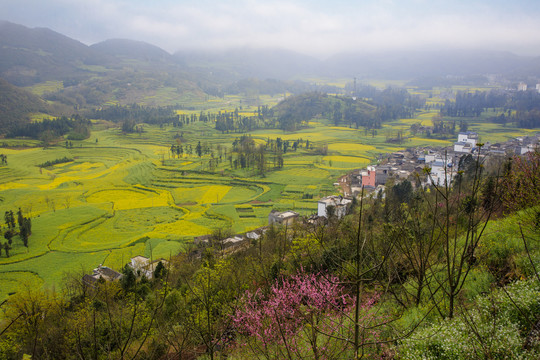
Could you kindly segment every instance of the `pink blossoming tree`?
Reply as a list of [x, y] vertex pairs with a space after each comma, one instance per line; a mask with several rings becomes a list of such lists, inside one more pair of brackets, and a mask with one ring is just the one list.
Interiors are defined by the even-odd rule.
[[[233, 318], [237, 331], [245, 337], [246, 341], [245, 345], [253, 352], [268, 359], [292, 359], [301, 358], [328, 359], [343, 358], [346, 353], [351, 351], [353, 343], [354, 321], [349, 317], [355, 306], [353, 298], [347, 294], [337, 277], [323, 273], [313, 274], [301, 270], [295, 275], [276, 281], [266, 292], [260, 289], [254, 292], [247, 291], [241, 300], [241, 304]], [[369, 310], [377, 299], [373, 297], [361, 305], [365, 323], [373, 322], [375, 316]], [[378, 332], [366, 328], [364, 339], [372, 344], [378, 337]]]

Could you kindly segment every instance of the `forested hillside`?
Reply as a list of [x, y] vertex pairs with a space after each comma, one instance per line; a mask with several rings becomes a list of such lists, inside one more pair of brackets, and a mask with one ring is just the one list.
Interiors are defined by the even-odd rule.
[[19, 86], [25, 86], [50, 80], [63, 80], [67, 78], [87, 76], [88, 72], [81, 66], [86, 65], [96, 65], [104, 60], [101, 55], [90, 51], [88, 47], [80, 42], [46, 28], [40, 28], [32, 29], [5, 21], [0, 21], [0, 45], [2, 52], [0, 59], [0, 76]]
[[29, 121], [29, 114], [37, 112], [46, 112], [50, 110], [49, 106], [37, 96], [16, 87], [10, 84], [0, 77], [0, 134], [5, 132], [11, 128], [24, 124]]
[[393, 89], [389, 88], [382, 91], [374, 91], [368, 101], [357, 100], [347, 97], [334, 97], [320, 93], [307, 93], [285, 99], [272, 109], [278, 120], [280, 128], [289, 131], [295, 130], [304, 123], [317, 116], [322, 116], [330, 119], [336, 126], [341, 125], [354, 126], [357, 130], [360, 126], [369, 130], [380, 128], [383, 122], [403, 118], [409, 118], [423, 105], [424, 100], [418, 97], [412, 96], [402, 89]]

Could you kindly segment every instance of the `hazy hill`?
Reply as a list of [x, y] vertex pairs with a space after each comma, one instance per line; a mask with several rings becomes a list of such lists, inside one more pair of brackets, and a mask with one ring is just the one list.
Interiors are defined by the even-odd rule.
[[175, 58], [180, 62], [192, 67], [199, 68], [205, 68], [213, 72], [217, 71], [224, 76], [228, 76], [230, 79], [237, 78], [251, 78], [256, 77], [262, 79], [272, 78], [282, 80], [287, 80], [296, 77], [313, 75], [320, 71], [319, 70], [321, 63], [318, 59], [291, 51], [282, 49], [267, 49], [238, 48], [229, 50], [215, 51], [180, 51], [174, 54]]
[[2, 52], [0, 59], [0, 75], [12, 83], [18, 85], [28, 85], [49, 80], [62, 80], [69, 77], [86, 73], [83, 65], [93, 65], [101, 63], [105, 60], [100, 54], [91, 50], [84, 44], [80, 42], [46, 28], [39, 28], [31, 29], [24, 26], [2, 21], [0, 25], [0, 48]]
[[408, 80], [419, 77], [471, 76], [491, 74], [499, 74], [507, 76], [540, 76], [540, 58], [519, 56], [509, 52], [497, 51], [471, 51], [459, 50], [369, 53], [344, 53], [331, 56], [324, 61], [288, 50], [240, 48], [213, 52], [193, 52], [183, 51], [173, 54], [176, 59], [194, 68], [203, 68], [211, 72], [229, 76], [229, 81], [236, 77], [265, 79], [270, 78], [284, 80], [306, 77], [348, 77]]
[[111, 39], [90, 46], [90, 50], [94, 51], [107, 56], [123, 59], [133, 59], [151, 63], [153, 62], [172, 63], [174, 59], [169, 53], [158, 47], [144, 42], [126, 39]]
[[363, 77], [373, 77], [389, 79], [409, 79], [417, 77], [434, 76], [469, 76], [474, 75], [497, 74], [511, 75], [524, 73], [528, 69], [533, 70], [536, 63], [536, 73], [527, 75], [540, 75], [540, 63], [538, 58], [520, 56], [507, 52], [485, 51], [468, 51], [448, 50], [446, 51], [404, 52], [393, 52], [373, 54], [363, 53], [352, 53], [335, 55], [325, 61], [325, 69], [329, 75], [350, 77], [354, 76]]
[[204, 98], [204, 93], [197, 84], [207, 84], [208, 80], [196, 73], [192, 74], [183, 70], [171, 55], [156, 46], [138, 41], [120, 39], [110, 40], [89, 46], [48, 29], [32, 29], [4, 21], [0, 23], [0, 76], [15, 85], [26, 86], [50, 80], [63, 81], [64, 88], [54, 93], [47, 93], [47, 100], [59, 102], [72, 108], [80, 108], [88, 106], [99, 106], [105, 102], [115, 100], [122, 104], [144, 101], [149, 98], [154, 100], [156, 92], [164, 87], [175, 89], [180, 98], [185, 91], [197, 94]]
[[50, 110], [47, 104], [37, 96], [30, 93], [22, 89], [16, 87], [10, 84], [5, 80], [0, 78], [0, 134], [5, 132], [9, 128], [14, 125], [28, 121], [28, 114], [35, 112], [46, 112]]

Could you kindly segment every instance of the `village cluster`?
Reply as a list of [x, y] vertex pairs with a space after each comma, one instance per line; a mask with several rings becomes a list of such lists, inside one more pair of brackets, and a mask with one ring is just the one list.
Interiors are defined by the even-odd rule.
[[[464, 156], [470, 154], [485, 159], [503, 159], [514, 154], [523, 155], [538, 148], [540, 144], [540, 132], [534, 135], [515, 138], [503, 143], [492, 144], [488, 142], [482, 144], [477, 133], [469, 132], [458, 133], [458, 138], [452, 147], [442, 148], [431, 147], [411, 148], [379, 157], [379, 165], [371, 165], [363, 169], [354, 171], [340, 178], [339, 182], [334, 184], [340, 187], [344, 195], [330, 195], [318, 200], [317, 213], [305, 219], [298, 213], [292, 210], [281, 211], [273, 210], [268, 214], [268, 225], [243, 234], [239, 234], [218, 240], [218, 247], [223, 255], [231, 253], [243, 246], [259, 239], [270, 226], [290, 226], [301, 220], [311, 224], [322, 223], [332, 216], [341, 219], [347, 214], [353, 201], [353, 197], [359, 197], [363, 187], [366, 194], [384, 194], [386, 184], [389, 179], [393, 179], [394, 183], [415, 177], [420, 180], [422, 187], [433, 184], [440, 185], [449, 184], [457, 174], [459, 161]], [[144, 277], [152, 279], [159, 263], [168, 264], [165, 259], [153, 260], [139, 255], [131, 259], [127, 266], [131, 268], [137, 277]], [[92, 275], [84, 275], [82, 280], [85, 285], [93, 287], [99, 281], [114, 281], [119, 279], [124, 275], [108, 267], [101, 265], [94, 270]], [[194, 244], [198, 247], [190, 254], [194, 256], [201, 256], [201, 249], [211, 245], [212, 234], [194, 237]], [[429, 174], [424, 173], [429, 168]]]
[[[382, 156], [379, 160], [380, 165], [373, 165], [341, 178], [342, 187], [346, 196], [359, 195], [362, 186], [368, 190], [384, 191], [388, 178], [392, 178], [397, 181], [414, 178], [419, 180], [424, 187], [431, 184], [440, 185], [450, 184], [453, 178], [457, 175], [459, 162], [462, 157], [468, 155], [479, 156], [481, 161], [497, 159], [503, 159], [508, 156], [515, 155], [523, 155], [536, 149], [540, 141], [540, 133], [533, 136], [518, 137], [503, 143], [493, 143], [487, 142], [482, 144], [476, 132], [463, 132], [458, 134], [458, 139], [451, 147], [441, 148], [432, 147], [412, 148]], [[425, 169], [429, 169], [429, 174], [425, 174]], [[415, 174], [428, 176], [420, 176], [416, 178]]]

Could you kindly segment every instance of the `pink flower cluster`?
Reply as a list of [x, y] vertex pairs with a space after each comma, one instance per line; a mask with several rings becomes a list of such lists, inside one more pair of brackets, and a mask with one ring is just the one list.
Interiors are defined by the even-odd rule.
[[331, 321], [332, 315], [347, 314], [354, 305], [353, 299], [343, 291], [343, 287], [337, 277], [326, 274], [311, 274], [302, 270], [295, 275], [276, 281], [266, 292], [260, 289], [253, 292], [247, 291], [242, 298], [241, 307], [236, 313], [233, 319], [239, 332], [257, 339], [265, 345], [272, 343], [284, 344], [288, 346], [294, 346], [296, 334], [303, 325], [308, 324], [313, 328], [321, 326], [332, 332], [332, 327], [337, 325], [336, 321]]

